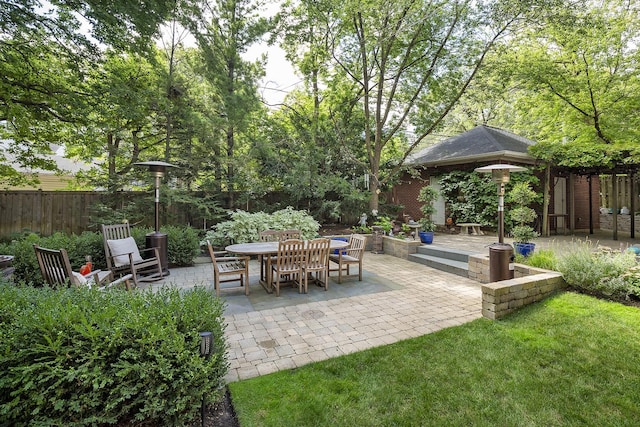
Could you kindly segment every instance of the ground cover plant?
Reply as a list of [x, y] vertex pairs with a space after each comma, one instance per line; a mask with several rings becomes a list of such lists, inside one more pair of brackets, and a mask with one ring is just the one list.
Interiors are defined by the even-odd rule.
[[432, 334], [290, 370], [230, 384], [234, 406], [242, 426], [276, 426], [435, 425], [565, 426], [576, 425], [618, 426], [635, 425], [640, 417], [640, 367], [636, 356], [640, 351], [640, 310], [576, 293], [563, 293], [522, 310], [501, 321], [479, 320]]
[[[56, 290], [16, 286], [0, 282], [0, 420], [0, 424], [16, 426], [37, 425], [81, 426], [86, 425], [187, 425], [197, 417], [204, 397], [212, 403], [222, 396], [227, 365], [224, 355], [226, 348], [223, 333], [222, 302], [203, 287], [183, 293], [175, 288], [130, 292], [118, 290], [103, 292], [84, 288]], [[200, 332], [211, 331], [214, 337], [213, 353], [208, 359], [200, 356]]]

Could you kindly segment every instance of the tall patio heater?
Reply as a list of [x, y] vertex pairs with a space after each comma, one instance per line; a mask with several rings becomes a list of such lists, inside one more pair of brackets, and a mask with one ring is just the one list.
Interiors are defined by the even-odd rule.
[[517, 172], [528, 171], [523, 167], [506, 164], [495, 164], [483, 167], [476, 168], [475, 171], [481, 173], [492, 173], [492, 179], [498, 186], [498, 232], [499, 242], [489, 246], [490, 266], [490, 282], [506, 280], [513, 278], [513, 271], [511, 262], [513, 258], [513, 246], [504, 243], [504, 204], [505, 184], [509, 182], [510, 178], [510, 172]]
[[146, 247], [151, 248], [155, 247], [159, 249], [160, 260], [163, 272], [163, 275], [169, 275], [168, 264], [168, 237], [166, 233], [161, 233], [159, 229], [160, 228], [159, 221], [160, 187], [160, 181], [165, 175], [168, 167], [177, 167], [174, 165], [160, 161], [148, 161], [135, 163], [136, 166], [142, 166], [147, 167], [152, 177], [154, 177], [155, 193], [155, 214], [154, 233], [150, 233], [146, 235]]

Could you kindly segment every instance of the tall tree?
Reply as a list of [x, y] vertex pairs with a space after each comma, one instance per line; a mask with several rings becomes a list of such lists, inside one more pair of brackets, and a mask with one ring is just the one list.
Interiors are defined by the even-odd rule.
[[[455, 1], [447, 0], [426, 2], [410, 0], [392, 2], [371, 0], [367, 2], [355, 0], [340, 3], [334, 11], [337, 24], [332, 39], [332, 53], [337, 67], [357, 85], [357, 95], [364, 115], [364, 143], [367, 153], [371, 192], [370, 209], [378, 209], [380, 188], [392, 179], [402, 166], [404, 161], [418, 144], [435, 131], [463, 94], [483, 63], [485, 56], [507, 31], [527, 13], [535, 13], [543, 2], [477, 1]], [[385, 149], [404, 140], [408, 141], [397, 163], [386, 171], [382, 167]]]
[[192, 31], [203, 54], [207, 68], [206, 76], [219, 91], [218, 114], [225, 119], [224, 130], [225, 146], [223, 159], [225, 172], [224, 183], [229, 195], [229, 206], [234, 207], [236, 184], [235, 172], [236, 168], [235, 153], [239, 137], [247, 130], [253, 113], [259, 109], [260, 104], [257, 92], [257, 81], [264, 74], [262, 62], [252, 63], [243, 59], [242, 55], [252, 45], [258, 42], [268, 29], [268, 21], [260, 15], [260, 4], [246, 0], [221, 0], [206, 3], [202, 21], [194, 23]]

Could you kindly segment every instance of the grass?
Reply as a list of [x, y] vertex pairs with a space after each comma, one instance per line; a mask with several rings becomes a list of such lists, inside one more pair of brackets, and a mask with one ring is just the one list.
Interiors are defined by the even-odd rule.
[[564, 293], [524, 309], [502, 321], [479, 320], [432, 334], [286, 371], [230, 384], [233, 403], [242, 426], [471, 426], [571, 426], [586, 425], [609, 426], [636, 426], [640, 417], [640, 310], [574, 293]]

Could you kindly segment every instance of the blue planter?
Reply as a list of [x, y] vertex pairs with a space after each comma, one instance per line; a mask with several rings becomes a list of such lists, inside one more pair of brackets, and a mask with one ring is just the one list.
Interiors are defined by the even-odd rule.
[[434, 232], [424, 231], [420, 231], [419, 234], [421, 242], [426, 244], [430, 244], [433, 242]]
[[526, 243], [514, 242], [514, 247], [516, 255], [517, 254], [519, 254], [525, 257], [529, 256], [534, 250], [535, 248], [535, 244], [533, 243]]

